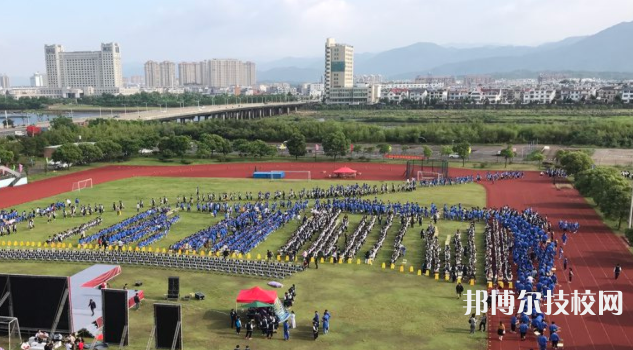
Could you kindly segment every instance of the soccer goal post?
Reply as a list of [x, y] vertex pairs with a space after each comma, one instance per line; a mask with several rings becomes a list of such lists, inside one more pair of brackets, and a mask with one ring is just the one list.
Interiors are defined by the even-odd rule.
[[9, 350], [20, 349], [22, 342], [21, 334], [18, 319], [14, 317], [10, 317], [0, 316], [0, 345], [4, 344], [9, 346], [4, 350]]
[[443, 176], [441, 173], [436, 172], [422, 171], [418, 171], [417, 174], [417, 179], [418, 181], [429, 180], [441, 180]]
[[90, 177], [89, 179], [81, 180], [73, 183], [72, 187], [72, 191], [80, 191], [84, 189], [91, 188], [93, 187], [92, 179]]

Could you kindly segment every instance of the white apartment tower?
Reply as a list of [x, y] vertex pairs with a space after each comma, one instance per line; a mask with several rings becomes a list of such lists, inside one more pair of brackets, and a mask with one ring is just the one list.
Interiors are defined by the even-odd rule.
[[5, 74], [4, 75], [0, 75], [0, 87], [5, 88], [3, 89], [8, 89], [10, 86], [10, 81], [9, 77]]
[[256, 65], [252, 62], [244, 62], [234, 59], [213, 59], [202, 62], [202, 76], [203, 84], [215, 88], [221, 88], [235, 86], [253, 86], [256, 82]]
[[192, 62], [180, 62], [178, 65], [178, 76], [179, 82], [181, 86], [192, 85], [202, 85], [202, 75], [200, 72], [200, 80], [197, 79], [197, 73], [199, 69], [198, 63]]
[[154, 88], [161, 86], [160, 76], [161, 77], [160, 67], [158, 62], [153, 61], [149, 60], [144, 64], [145, 86], [148, 88]]
[[47, 86], [47, 82], [46, 75], [40, 74], [39, 72], [35, 72], [30, 78], [30, 83], [31, 87], [45, 87]]
[[176, 77], [176, 72], [175, 63], [168, 61], [164, 61], [159, 64], [160, 72], [160, 79], [161, 87], [170, 88], [177, 86]]
[[45, 58], [48, 81], [48, 86], [52, 88], [64, 89], [73, 88], [92, 88], [101, 93], [117, 93], [119, 88], [123, 86], [120, 48], [117, 43], [101, 43], [101, 51], [87, 51], [65, 52], [63, 46], [59, 45], [45, 45]]
[[345, 44], [337, 44], [334, 38], [327, 38], [325, 46], [325, 83], [324, 81], [326, 99], [329, 99], [331, 89], [336, 88], [353, 88], [354, 84], [353, 66], [354, 64], [354, 50], [353, 46]]

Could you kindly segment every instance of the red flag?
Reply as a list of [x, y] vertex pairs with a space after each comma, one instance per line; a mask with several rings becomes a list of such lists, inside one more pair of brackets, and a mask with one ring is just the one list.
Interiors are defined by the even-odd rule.
[[353, 144], [350, 144], [350, 152], [353, 152], [354, 146]]

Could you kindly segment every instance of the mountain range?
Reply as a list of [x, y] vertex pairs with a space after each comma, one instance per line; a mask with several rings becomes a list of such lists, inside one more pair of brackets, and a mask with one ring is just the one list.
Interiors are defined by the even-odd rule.
[[[633, 22], [624, 22], [589, 36], [572, 37], [556, 42], [548, 43], [537, 46], [490, 46], [466, 47], [444, 46], [432, 43], [422, 42], [377, 53], [364, 53], [355, 55], [354, 67], [355, 75], [370, 74], [379, 74], [388, 79], [413, 79], [418, 75], [452, 75], [483, 74], [500, 75], [519, 72], [527, 77], [543, 71], [563, 71], [582, 72], [586, 74], [613, 72], [622, 73], [633, 73]], [[258, 65], [258, 82], [315, 82], [320, 80], [324, 70], [324, 61], [322, 57], [310, 57], [306, 58], [289, 57]]]

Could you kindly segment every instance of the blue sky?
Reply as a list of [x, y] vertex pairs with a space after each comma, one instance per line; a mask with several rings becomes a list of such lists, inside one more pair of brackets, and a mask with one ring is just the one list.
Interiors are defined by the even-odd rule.
[[330, 36], [355, 46], [357, 52], [375, 52], [419, 42], [534, 45], [558, 40], [571, 36], [592, 34], [620, 22], [633, 20], [633, 0], [346, 0], [191, 0], [169, 1], [160, 0], [58, 1], [39, 0], [21, 1], [0, 0], [3, 11], [0, 41], [0, 72], [16, 78], [29, 76], [36, 71], [44, 71], [43, 45], [55, 43], [62, 44], [67, 51], [96, 50], [101, 42], [118, 41], [122, 47], [123, 63], [139, 63], [148, 60], [199, 60], [211, 58], [236, 58], [263, 62], [289, 56], [304, 57], [321, 55], [325, 38]]

